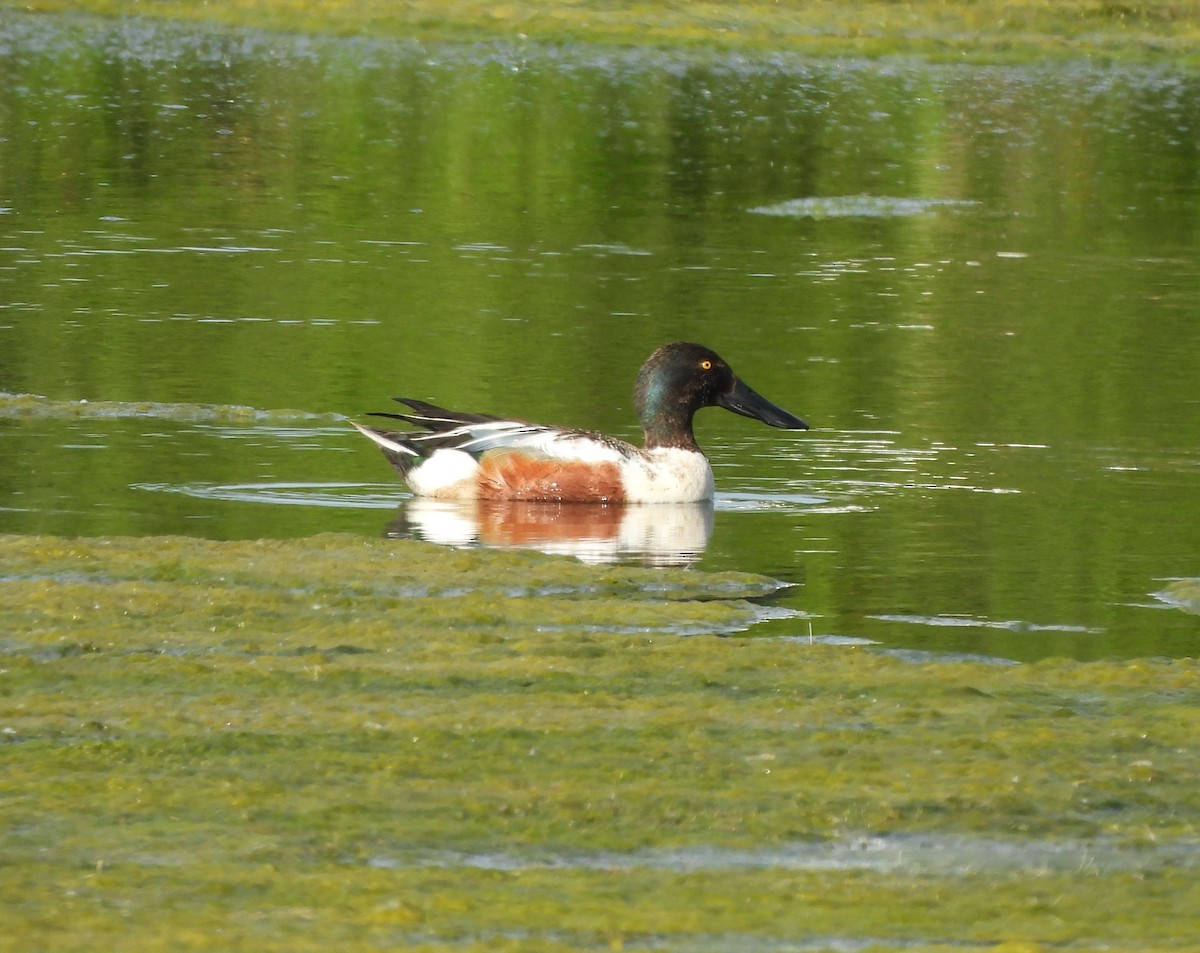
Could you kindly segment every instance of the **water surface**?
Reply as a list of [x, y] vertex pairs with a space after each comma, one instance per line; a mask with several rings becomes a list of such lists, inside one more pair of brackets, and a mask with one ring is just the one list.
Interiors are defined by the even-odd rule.
[[[1153, 597], [1173, 579], [1198, 576], [1200, 293], [1200, 98], [1193, 73], [1071, 64], [1018, 68], [809, 61], [795, 57], [514, 44], [428, 45], [246, 33], [187, 32], [155, 24], [26, 17], [0, 14], [0, 393], [45, 397], [0, 400], [0, 532], [74, 534], [188, 534], [219, 539], [423, 531], [385, 462], [345, 422], [402, 395], [636, 437], [629, 390], [639, 362], [664, 340], [697, 339], [719, 350], [756, 389], [815, 425], [810, 434], [779, 433], [713, 409], [698, 417], [698, 435], [715, 468], [719, 495], [686, 556], [701, 568], [759, 571], [796, 584], [777, 600], [791, 617], [763, 624], [761, 634], [872, 640], [885, 647], [1009, 658], [1195, 655], [1198, 618]], [[613, 514], [586, 519], [589, 538], [612, 539]], [[460, 524], [460, 544], [487, 536]]]

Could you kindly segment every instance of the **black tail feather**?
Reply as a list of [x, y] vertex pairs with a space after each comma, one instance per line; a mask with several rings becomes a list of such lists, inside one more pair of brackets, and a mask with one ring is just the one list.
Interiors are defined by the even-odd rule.
[[467, 425], [491, 422], [502, 418], [491, 415], [479, 414], [447, 410], [438, 406], [419, 400], [395, 396], [394, 400], [411, 408], [416, 413], [410, 414], [402, 414], [382, 412], [372, 412], [371, 416], [402, 420], [433, 432], [449, 431]]

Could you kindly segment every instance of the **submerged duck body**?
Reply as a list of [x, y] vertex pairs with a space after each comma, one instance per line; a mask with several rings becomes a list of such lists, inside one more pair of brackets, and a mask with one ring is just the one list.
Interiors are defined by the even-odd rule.
[[416, 399], [394, 398], [409, 408], [409, 413], [382, 413], [374, 415], [399, 420], [423, 429], [408, 431], [384, 430], [352, 424], [376, 444], [417, 496], [448, 499], [534, 500], [569, 502], [686, 503], [712, 499], [714, 487], [711, 467], [695, 440], [691, 422], [697, 409], [715, 405], [783, 429], [808, 429], [804, 421], [768, 401], [736, 377], [726, 362], [702, 345], [678, 342], [659, 347], [642, 366], [635, 385], [634, 400], [645, 435], [644, 447], [596, 433], [479, 414], [450, 411]]

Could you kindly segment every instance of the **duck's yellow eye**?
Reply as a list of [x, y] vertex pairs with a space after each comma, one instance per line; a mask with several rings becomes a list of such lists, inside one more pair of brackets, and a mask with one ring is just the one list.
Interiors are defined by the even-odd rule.
[[703, 370], [709, 370], [713, 367], [712, 362], [713, 361], [705, 359], [700, 362], [700, 368]]

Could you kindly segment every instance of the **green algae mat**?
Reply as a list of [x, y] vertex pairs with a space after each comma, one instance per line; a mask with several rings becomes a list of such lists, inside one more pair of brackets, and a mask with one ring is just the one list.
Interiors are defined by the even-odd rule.
[[5, 950], [795, 950], [1195, 950], [1200, 893], [1200, 665], [1191, 660], [1014, 665], [898, 657], [807, 636], [755, 638], [753, 623], [777, 585], [753, 576], [595, 566], [529, 554], [446, 550], [415, 542], [328, 536], [285, 542], [0, 537], [0, 874]]

